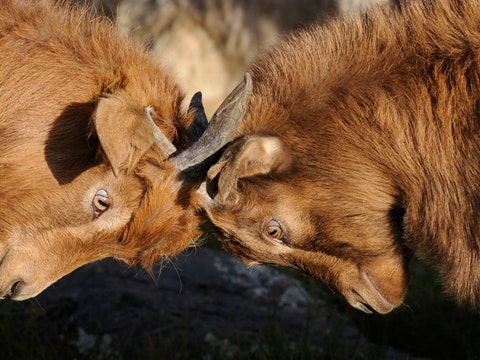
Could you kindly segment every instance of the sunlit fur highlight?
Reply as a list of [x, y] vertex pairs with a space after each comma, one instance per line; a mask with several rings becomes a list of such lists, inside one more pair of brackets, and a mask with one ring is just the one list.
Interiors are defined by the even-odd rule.
[[[316, 237], [309, 236], [310, 247], [320, 254], [334, 254], [340, 261], [338, 266], [329, 268], [332, 279], [323, 273], [320, 277], [333, 283], [343, 273], [343, 261], [348, 261], [360, 268], [367, 266], [373, 279], [377, 276], [380, 289], [396, 306], [402, 303], [406, 280], [395, 283], [394, 279], [408, 278], [406, 266], [412, 251], [430, 260], [443, 275], [447, 289], [459, 300], [476, 305], [480, 304], [480, 223], [478, 219], [480, 211], [480, 129], [479, 125], [480, 83], [480, 7], [476, 0], [421, 0], [401, 2], [399, 7], [376, 7], [363, 14], [354, 14], [292, 34], [274, 49], [260, 56], [251, 69], [254, 87], [254, 95], [240, 136], [258, 135], [279, 136], [294, 158], [290, 173], [238, 180], [239, 203], [231, 208], [218, 204], [207, 211], [212, 220], [225, 236], [224, 243], [238, 254], [250, 254], [249, 259], [299, 267], [312, 275], [318, 274], [313, 251], [308, 262], [294, 243], [288, 255], [278, 255], [259, 236], [264, 217], [284, 214], [293, 203], [308, 225], [315, 224], [318, 228]], [[276, 201], [299, 192], [298, 197], [276, 208]], [[362, 283], [353, 276], [346, 287]], [[265, 196], [265, 192], [276, 195], [275, 201]], [[303, 228], [301, 224], [291, 231], [298, 232]], [[228, 237], [237, 239], [238, 247]]]
[[[153, 144], [152, 130], [145, 120], [144, 107], [151, 106], [154, 111], [153, 119], [165, 135], [181, 150], [188, 146], [187, 128], [193, 120], [194, 113], [185, 110], [183, 95], [174, 82], [141, 46], [118, 34], [111, 20], [94, 16], [87, 9], [52, 0], [24, 1], [4, 0], [0, 7], [0, 271], [0, 298], [8, 296], [19, 300], [36, 295], [50, 284], [83, 264], [112, 256], [131, 264], [140, 264], [149, 269], [157, 261], [174, 255], [194, 244], [199, 232], [200, 219], [194, 211], [195, 196], [191, 184], [176, 181], [175, 169], [166, 159], [166, 151]], [[91, 201], [99, 189], [107, 190], [112, 203], [109, 209], [95, 219]]]

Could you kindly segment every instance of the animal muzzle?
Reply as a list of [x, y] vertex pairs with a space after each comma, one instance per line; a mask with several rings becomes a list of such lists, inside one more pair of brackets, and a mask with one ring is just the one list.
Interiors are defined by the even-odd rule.
[[24, 300], [35, 296], [51, 284], [53, 281], [42, 279], [38, 279], [38, 274], [31, 266], [33, 262], [27, 255], [14, 249], [10, 248], [6, 252], [0, 262], [0, 300], [6, 299], [19, 300]]
[[388, 301], [375, 285], [373, 283], [367, 273], [362, 270], [360, 272], [360, 276], [364, 284], [363, 291], [354, 291], [344, 296], [351, 306], [368, 314], [373, 313], [385, 314], [390, 312], [394, 309], [395, 305]]
[[7, 285], [5, 289], [4, 290], [0, 290], [0, 299], [15, 299], [17, 295], [21, 292], [21, 289], [23, 282], [22, 280], [14, 280], [12, 284]]
[[[6, 284], [0, 284], [0, 300], [8, 298], [11, 298], [15, 296], [19, 290], [22, 282], [20, 279], [9, 279], [3, 282]], [[0, 268], [5, 263], [5, 259], [6, 259], [9, 253], [9, 251], [7, 251], [4, 255], [0, 261]]]

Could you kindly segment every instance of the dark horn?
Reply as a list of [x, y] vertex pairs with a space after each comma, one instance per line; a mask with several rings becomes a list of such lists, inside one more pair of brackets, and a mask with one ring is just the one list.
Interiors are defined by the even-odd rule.
[[208, 126], [208, 120], [204, 108], [202, 101], [202, 92], [198, 92], [193, 95], [189, 107], [189, 111], [193, 111], [195, 115], [194, 121], [191, 124], [188, 130], [188, 135], [189, 139], [192, 144], [198, 140], [201, 136]]
[[207, 128], [196, 142], [184, 151], [173, 157], [172, 160], [175, 164], [179, 172], [186, 171], [191, 168], [193, 169], [200, 165], [207, 159], [213, 156], [228, 143], [232, 141], [239, 126], [245, 114], [252, 91], [252, 82], [250, 74], [246, 73], [243, 82], [234, 89], [223, 102], [214, 114]]

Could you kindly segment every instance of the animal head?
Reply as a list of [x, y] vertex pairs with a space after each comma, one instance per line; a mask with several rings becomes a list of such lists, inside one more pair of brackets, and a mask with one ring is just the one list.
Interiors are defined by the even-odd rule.
[[215, 153], [231, 140], [231, 133], [238, 125], [230, 119], [243, 117], [235, 115], [238, 105], [245, 102], [249, 94], [249, 81], [236, 90], [207, 127], [200, 95], [194, 96], [188, 110], [182, 110], [183, 96], [179, 89], [143, 49], [117, 33], [111, 21], [93, 17], [85, 9], [47, 0], [30, 2], [6, 1], [0, 9], [0, 81], [2, 88], [0, 97], [0, 298], [25, 299], [35, 296], [58, 279], [84, 264], [109, 257], [150, 268], [154, 262], [171, 257], [188, 247], [195, 245], [201, 219], [197, 213], [197, 197], [195, 190], [205, 171], [202, 167], [215, 159]]
[[206, 180], [203, 207], [214, 225], [223, 244], [250, 264], [261, 262], [297, 268], [315, 277], [344, 295], [351, 305], [366, 312], [386, 313], [402, 303], [408, 283], [407, 264], [413, 252], [430, 261], [439, 271], [447, 288], [456, 299], [476, 306], [480, 303], [478, 199], [479, 166], [478, 161], [478, 123], [479, 53], [473, 50], [480, 41], [478, 26], [479, 8], [471, 1], [425, 1], [403, 2], [400, 7], [375, 7], [364, 13], [333, 20], [290, 35], [256, 60], [250, 70], [253, 81], [253, 94], [237, 138], [210, 170]]
[[[232, 136], [226, 128], [231, 126], [231, 113], [227, 108], [226, 117], [215, 117], [208, 128], [202, 108], [191, 107], [190, 115], [197, 113], [188, 133], [195, 139], [197, 134], [203, 133], [190, 149], [177, 152], [168, 139], [152, 120], [151, 109], [147, 107], [144, 114], [129, 117], [128, 111], [116, 115], [117, 107], [107, 108], [100, 102], [97, 107], [95, 117], [95, 128], [89, 136], [98, 136], [98, 162], [81, 171], [73, 180], [61, 185], [53, 184], [45, 172], [36, 171], [36, 164], [27, 164], [36, 178], [26, 181], [17, 178], [24, 164], [2, 164], [4, 176], [0, 182], [2, 193], [0, 261], [0, 296], [20, 300], [35, 296], [55, 281], [84, 264], [109, 257], [121, 260], [130, 265], [141, 264], [148, 270], [156, 261], [169, 258], [190, 246], [195, 246], [198, 235], [201, 219], [197, 213], [197, 196], [194, 190], [198, 186], [200, 169], [209, 163], [205, 159], [215, 154]], [[120, 117], [125, 127], [114, 127], [108, 120], [113, 113], [117, 122]], [[215, 137], [218, 130], [223, 131], [224, 138]], [[222, 113], [231, 102], [218, 109]], [[65, 164], [66, 171], [76, 164]], [[201, 105], [201, 100], [196, 99], [196, 106]], [[57, 173], [63, 172], [57, 165]], [[206, 147], [198, 144], [209, 143]]]
[[[304, 163], [293, 150], [277, 136], [245, 136], [229, 146], [218, 163], [209, 170], [205, 191], [204, 207], [217, 232], [219, 238], [225, 247], [251, 265], [262, 263], [291, 267], [305, 272], [323, 281], [330, 287], [342, 293], [351, 305], [366, 312], [387, 313], [402, 302], [407, 282], [405, 255], [403, 250], [394, 244], [394, 225], [400, 215], [392, 212], [388, 198], [382, 198], [382, 193], [375, 193], [374, 184], [369, 184], [359, 178], [344, 179], [339, 171], [322, 170], [322, 156], [317, 157], [317, 167]], [[370, 209], [369, 202], [375, 204]]]
[[[401, 24], [390, 31], [391, 19], [401, 19], [401, 15], [384, 7], [369, 14], [339, 19], [289, 35], [274, 48], [258, 57], [251, 68], [253, 93], [236, 140], [228, 146], [217, 163], [209, 170], [204, 187], [202, 206], [214, 226], [222, 244], [249, 264], [265, 263], [295, 268], [315, 277], [343, 295], [352, 306], [366, 312], [387, 313], [402, 303], [409, 283], [407, 267], [412, 250], [405, 240], [408, 227], [404, 191], [416, 187], [400, 185], [403, 179], [414, 179], [417, 172], [411, 162], [404, 166], [409, 156], [403, 145], [413, 140], [398, 137], [408, 124], [400, 109], [395, 106], [395, 99], [415, 99], [403, 95], [404, 86], [400, 81], [396, 30], [401, 29]], [[411, 69], [401, 69], [407, 75]]]

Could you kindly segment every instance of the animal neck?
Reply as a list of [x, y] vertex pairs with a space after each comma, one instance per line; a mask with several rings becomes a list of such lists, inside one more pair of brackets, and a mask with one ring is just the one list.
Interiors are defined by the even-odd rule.
[[372, 132], [376, 138], [371, 138], [369, 142], [373, 148], [372, 157], [377, 159], [377, 165], [387, 170], [399, 190], [401, 201], [405, 209], [404, 222], [404, 233], [406, 245], [433, 262], [444, 276], [446, 283], [457, 299], [475, 303], [480, 302], [480, 223], [478, 219], [480, 207], [480, 166], [479, 129], [476, 100], [472, 95], [459, 93], [453, 88], [435, 89], [435, 95], [427, 83], [423, 88], [416, 86], [418, 96], [413, 101], [400, 103], [387, 124], [383, 124], [383, 136], [378, 132]]

